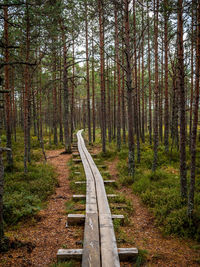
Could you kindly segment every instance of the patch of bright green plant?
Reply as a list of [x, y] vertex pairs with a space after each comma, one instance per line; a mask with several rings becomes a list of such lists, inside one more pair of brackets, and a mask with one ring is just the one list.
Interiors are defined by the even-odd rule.
[[136, 261], [133, 265], [134, 267], [138, 267], [142, 266], [146, 263], [147, 259], [148, 252], [147, 250], [143, 250], [139, 249], [138, 251], [138, 255], [137, 256]]
[[23, 171], [23, 167], [19, 166], [18, 170], [15, 169], [13, 172], [6, 172], [5, 175], [4, 203], [4, 220], [7, 225], [14, 225], [22, 219], [32, 216], [40, 210], [44, 201], [46, 200], [48, 196], [54, 192], [55, 185], [57, 184], [56, 176], [51, 166], [47, 164], [33, 164], [28, 167], [28, 172], [26, 175]]

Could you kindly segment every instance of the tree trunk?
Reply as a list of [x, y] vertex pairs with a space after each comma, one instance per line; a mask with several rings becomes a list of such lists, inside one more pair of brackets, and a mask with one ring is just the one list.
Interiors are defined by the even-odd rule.
[[105, 102], [105, 87], [104, 68], [104, 36], [103, 17], [103, 0], [98, 0], [99, 18], [100, 40], [100, 62], [101, 68], [100, 72], [101, 80], [101, 120], [102, 128], [101, 126], [102, 136], [102, 150], [105, 154], [106, 150], [106, 126], [105, 119], [106, 121]]
[[168, 93], [168, 17], [167, 12], [168, 4], [168, 0], [165, 0], [165, 4], [164, 21], [164, 41], [165, 59], [165, 98], [164, 117], [164, 123], [165, 127], [164, 132], [164, 139], [165, 151], [168, 152], [169, 150], [169, 112]]
[[[29, 110], [28, 105], [29, 107], [29, 93], [30, 87], [29, 89], [30, 83], [29, 78], [29, 67], [26, 63], [25, 70], [25, 83], [24, 102], [24, 143], [25, 147], [24, 152], [24, 172], [26, 172], [28, 171], [27, 167], [27, 163], [29, 156], [29, 128], [28, 130], [29, 124], [29, 120], [28, 116]], [[29, 7], [27, 1], [26, 2], [26, 62], [29, 62], [30, 41], [30, 37], [29, 34], [30, 30], [29, 11]]]
[[63, 49], [63, 59], [64, 63], [63, 76], [63, 89], [64, 95], [63, 93], [64, 109], [64, 128], [65, 146], [65, 152], [67, 153], [71, 153], [71, 147], [69, 125], [69, 95], [68, 80], [68, 76], [67, 59], [67, 55], [66, 40], [65, 35], [64, 28], [65, 27], [61, 26], [62, 33]]
[[187, 181], [186, 160], [186, 124], [185, 113], [185, 91], [184, 80], [185, 76], [184, 71], [184, 58], [183, 37], [183, 20], [182, 16], [183, 12], [183, 0], [178, 0], [178, 7], [177, 5], [178, 13], [177, 37], [178, 47], [178, 79], [178, 87], [180, 98], [179, 106], [180, 110], [180, 178], [181, 192], [181, 196], [185, 201], [187, 197]]
[[85, 26], [86, 48], [86, 62], [87, 78], [87, 109], [88, 121], [87, 119], [88, 125], [88, 134], [89, 144], [90, 144], [92, 139], [91, 136], [91, 124], [90, 107], [90, 88], [89, 71], [89, 64], [88, 47], [88, 29], [87, 12], [87, 0], [85, 0]]
[[120, 151], [121, 147], [121, 100], [120, 102], [121, 94], [121, 78], [120, 71], [119, 54], [119, 49], [118, 26], [118, 19], [117, 8], [115, 4], [114, 8], [115, 26], [115, 54], [117, 73], [117, 85], [118, 91], [117, 100], [117, 150]]
[[130, 36], [129, 15], [129, 0], [124, 0], [125, 10], [124, 10], [125, 30], [125, 50], [124, 50], [126, 61], [126, 79], [127, 95], [128, 115], [128, 145], [129, 149], [128, 162], [129, 175], [133, 177], [134, 175], [135, 168], [134, 151], [134, 144], [133, 125], [133, 121], [132, 100], [132, 95], [133, 87], [132, 89], [131, 69], [131, 61], [130, 40]]
[[[148, 22], [148, 69], [149, 85], [149, 142], [151, 146], [152, 143], [152, 113], [151, 104], [152, 106], [151, 99], [151, 58], [150, 41], [150, 30], [149, 15], [149, 11], [147, 13], [148, 13], [147, 17], [148, 19], [147, 24]], [[148, 10], [149, 10], [149, 6], [148, 5]]]
[[74, 77], [75, 73], [75, 60], [74, 45], [74, 36], [72, 36], [73, 40], [72, 55], [73, 58], [72, 63], [73, 64], [72, 69], [72, 86], [71, 91], [72, 89], [71, 96], [71, 124], [70, 122], [71, 126], [71, 143], [73, 142], [73, 138], [74, 124], [74, 95], [75, 81]]
[[[8, 8], [6, 5], [4, 8], [4, 28], [5, 48], [5, 63], [7, 63], [7, 65], [5, 65], [5, 90], [10, 90], [9, 81], [9, 64], [8, 66], [9, 60], [9, 47], [8, 49], [9, 43], [8, 23]], [[12, 147], [11, 127], [11, 93], [7, 93], [5, 94], [6, 114], [6, 131], [7, 143], [7, 147], [11, 149]], [[11, 150], [7, 152], [7, 159], [9, 167], [12, 168], [13, 164], [13, 159], [12, 152]]]
[[194, 207], [194, 202], [195, 184], [195, 180], [196, 160], [196, 143], [197, 135], [198, 117], [199, 97], [199, 89], [200, 69], [200, 0], [198, 0], [197, 11], [197, 34], [196, 55], [196, 68], [195, 93], [195, 99], [194, 103], [193, 120], [192, 132], [191, 145], [191, 163], [190, 184], [189, 198], [188, 207], [188, 216], [191, 217], [193, 213]]
[[[159, 4], [159, 0], [154, 0], [154, 12], [155, 16], [154, 25], [154, 38], [155, 56], [155, 84], [154, 95], [155, 99], [154, 112], [154, 156], [152, 170], [155, 171], [157, 167], [158, 157], [158, 96], [159, 92], [158, 83], [158, 14]], [[155, 5], [155, 1], [157, 2]]]
[[93, 35], [92, 37], [92, 108], [93, 124], [93, 142], [95, 142], [95, 131], [96, 125], [95, 110], [95, 77], [94, 62], [95, 58], [94, 60], [94, 48]]

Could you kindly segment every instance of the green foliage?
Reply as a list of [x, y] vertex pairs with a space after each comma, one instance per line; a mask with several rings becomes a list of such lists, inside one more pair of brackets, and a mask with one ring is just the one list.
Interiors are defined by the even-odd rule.
[[143, 250], [139, 249], [138, 251], [138, 255], [136, 261], [136, 263], [132, 266], [139, 267], [146, 263], [147, 259], [148, 252], [147, 250]]
[[17, 172], [16, 170], [10, 173], [5, 173], [4, 211], [4, 220], [7, 225], [14, 225], [22, 219], [29, 217], [35, 214], [40, 210], [42, 206], [42, 202], [46, 200], [49, 195], [53, 193], [55, 186], [57, 183], [54, 172], [52, 167], [48, 165], [38, 164], [34, 164], [29, 166], [28, 173], [24, 174], [22, 166], [19, 166]]
[[[126, 147], [117, 154], [119, 160], [117, 168], [118, 168], [119, 176], [118, 183], [121, 185], [132, 186], [133, 192], [139, 195], [144, 203], [148, 206], [155, 216], [155, 222], [162, 229], [163, 233], [168, 235], [170, 234], [177, 235], [181, 237], [189, 237], [200, 241], [200, 181], [197, 167], [197, 173], [198, 175], [196, 184], [195, 205], [195, 212], [192, 221], [189, 221], [187, 215], [187, 207], [182, 201], [180, 195], [179, 159], [179, 152], [174, 149], [167, 154], [163, 145], [158, 147], [158, 167], [156, 171], [152, 173], [153, 151], [152, 146], [145, 144], [141, 144], [141, 162], [136, 164], [134, 179], [134, 182], [128, 175], [127, 161], [128, 151]], [[199, 156], [199, 151], [197, 147], [197, 159]], [[187, 151], [187, 158], [189, 161], [189, 151]], [[197, 161], [197, 166], [199, 165]]]

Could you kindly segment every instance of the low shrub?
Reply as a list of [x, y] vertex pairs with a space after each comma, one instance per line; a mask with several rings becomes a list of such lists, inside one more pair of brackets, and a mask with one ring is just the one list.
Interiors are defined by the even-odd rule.
[[26, 218], [35, 214], [42, 206], [42, 202], [46, 200], [49, 195], [53, 193], [55, 186], [57, 183], [56, 176], [54, 172], [52, 167], [47, 164], [46, 165], [40, 164], [35, 165], [30, 166], [27, 174], [24, 174], [23, 169], [9, 173], [5, 173], [5, 178], [4, 201], [4, 220], [7, 225], [14, 225], [22, 219]]

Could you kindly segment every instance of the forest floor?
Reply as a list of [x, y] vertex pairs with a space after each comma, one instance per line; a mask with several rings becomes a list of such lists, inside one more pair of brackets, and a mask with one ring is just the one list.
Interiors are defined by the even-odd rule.
[[0, 266], [5, 267], [11, 266], [22, 267], [26, 267], [33, 266], [37, 267], [42, 266], [49, 266], [56, 262], [56, 253], [59, 248], [80, 248], [80, 245], [77, 245], [76, 241], [82, 240], [82, 229], [80, 226], [67, 228], [65, 227], [67, 218], [65, 208], [66, 201], [72, 198], [72, 192], [70, 192], [68, 176], [69, 176], [69, 170], [67, 164], [71, 157], [71, 155], [63, 154], [59, 154], [64, 150], [55, 150], [51, 151], [47, 151], [48, 162], [54, 166], [58, 176], [58, 186], [56, 189], [54, 194], [50, 197], [46, 208], [40, 211], [36, 218], [37, 222], [31, 222], [25, 223], [16, 230], [10, 231], [6, 233], [8, 236], [16, 239], [22, 241], [25, 245], [19, 248], [10, 250], [6, 253], [0, 255]]
[[[30, 266], [52, 266], [56, 261], [56, 253], [59, 248], [81, 248], [79, 240], [83, 240], [83, 227], [79, 226], [70, 226], [70, 228], [65, 227], [67, 215], [66, 217], [65, 203], [72, 198], [72, 192], [70, 188], [69, 171], [67, 164], [71, 157], [70, 155], [60, 154], [61, 150], [47, 151], [48, 162], [52, 164], [58, 174], [58, 180], [59, 184], [54, 194], [49, 198], [47, 206], [44, 210], [41, 210], [37, 216], [37, 221], [25, 223], [16, 230], [9, 231], [7, 235], [16, 239], [24, 242], [25, 246], [13, 249], [4, 254], [0, 255], [0, 266], [4, 267], [11, 266], [23, 267]], [[152, 266], [171, 267], [178, 266], [182, 267], [195, 266], [199, 266], [200, 254], [199, 249], [195, 249], [196, 242], [186, 240], [182, 240], [172, 237], [164, 237], [159, 229], [155, 225], [153, 216], [142, 203], [139, 197], [134, 194], [130, 188], [123, 186], [116, 190], [123, 194], [130, 201], [134, 211], [129, 219], [129, 224], [122, 227], [128, 238], [133, 241], [132, 247], [134, 246], [147, 251], [147, 261], [143, 266]], [[117, 165], [118, 159], [116, 158], [112, 161], [104, 162], [108, 166], [108, 170], [113, 179], [118, 179]], [[94, 149], [94, 153], [98, 153], [98, 149]], [[125, 242], [122, 246], [127, 247]], [[128, 264], [123, 266], [133, 266]], [[126, 244], [130, 247], [130, 244]]]
[[[149, 211], [144, 205], [138, 196], [133, 193], [132, 189], [124, 186], [122, 186], [118, 191], [123, 194], [126, 198], [130, 200], [133, 206], [133, 215], [129, 217], [129, 225], [124, 227], [128, 240], [133, 239], [133, 243], [140, 249], [147, 251], [147, 262], [143, 265], [148, 266], [177, 267], [200, 266], [199, 262], [200, 258], [200, 254], [199, 247], [196, 243], [191, 240], [183, 240], [173, 237], [164, 237], [161, 232], [155, 224], [153, 215]], [[113, 161], [107, 162], [108, 170], [111, 175], [112, 179], [117, 180], [118, 176], [117, 165], [118, 160], [116, 157]]]

